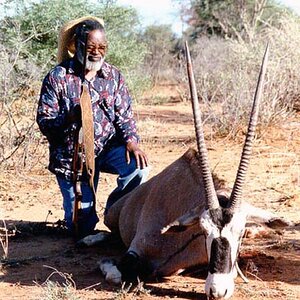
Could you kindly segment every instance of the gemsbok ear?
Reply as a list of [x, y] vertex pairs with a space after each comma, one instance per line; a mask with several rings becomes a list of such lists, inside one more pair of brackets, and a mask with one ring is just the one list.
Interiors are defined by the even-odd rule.
[[288, 227], [290, 227], [294, 225], [293, 223], [270, 212], [259, 208], [257, 208], [247, 203], [244, 207], [247, 213], [247, 220], [262, 224], [270, 228], [274, 229], [278, 229]]
[[203, 207], [198, 206], [195, 208], [190, 210], [185, 214], [178, 218], [173, 222], [161, 229], [161, 234], [170, 233], [182, 232], [188, 229], [188, 228], [197, 224], [199, 224], [199, 220], [200, 214], [203, 209]]

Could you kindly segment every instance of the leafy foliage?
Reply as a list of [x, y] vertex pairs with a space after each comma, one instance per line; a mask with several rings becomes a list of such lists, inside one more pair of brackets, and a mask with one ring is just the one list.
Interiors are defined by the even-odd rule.
[[68, 0], [63, 1], [55, 0], [45, 0], [37, 2], [29, 1], [28, 2], [15, 0], [13, 8], [17, 13], [11, 16], [7, 16], [1, 20], [1, 31], [0, 29], [1, 43], [8, 49], [15, 49], [17, 44], [23, 46], [18, 48], [18, 54], [21, 59], [30, 61], [44, 70], [41, 75], [43, 76], [48, 69], [56, 64], [57, 41], [59, 28], [67, 21], [81, 17], [85, 15], [93, 15], [104, 19], [109, 43], [109, 52], [107, 56], [107, 60], [118, 67], [123, 72], [132, 91], [137, 94], [144, 84], [145, 79], [138, 75], [133, 71], [143, 62], [146, 51], [145, 45], [137, 42], [139, 21], [135, 9], [117, 6], [114, 1], [98, 1]]
[[201, 35], [206, 35], [210, 36], [215, 35], [220, 36], [223, 38], [229, 38], [237, 40], [240, 42], [253, 42], [255, 35], [271, 26], [278, 26], [278, 17], [288, 10], [273, 0], [190, 0], [190, 9], [186, 11], [190, 17], [186, 19], [190, 25], [189, 33], [195, 38]]
[[140, 39], [147, 45], [148, 52], [146, 56], [145, 63], [145, 67], [152, 78], [153, 83], [156, 84], [160, 80], [166, 80], [170, 81], [172, 76], [168, 71], [172, 68], [171, 73], [173, 73], [174, 61], [174, 50], [176, 42], [176, 39], [170, 25], [152, 25], [147, 27], [145, 31], [141, 35]]

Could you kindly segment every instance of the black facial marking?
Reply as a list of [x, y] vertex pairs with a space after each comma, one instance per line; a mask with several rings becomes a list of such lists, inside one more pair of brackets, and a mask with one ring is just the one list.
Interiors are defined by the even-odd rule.
[[209, 212], [213, 222], [218, 228], [221, 231], [225, 225], [229, 223], [231, 220], [233, 216], [232, 212], [228, 209], [218, 207], [220, 208], [214, 209], [210, 209]]
[[149, 263], [149, 262], [142, 258], [140, 258], [138, 254], [133, 251], [129, 251], [123, 256], [121, 260], [117, 265], [118, 270], [121, 272], [122, 276], [122, 281], [125, 282], [125, 280], [128, 284], [129, 282], [136, 283], [138, 282], [138, 278], [143, 279], [147, 278], [152, 272], [152, 267]]
[[218, 199], [219, 203], [222, 208], [229, 208], [230, 206], [230, 200], [227, 196], [223, 195], [218, 195]]
[[216, 273], [229, 273], [231, 269], [232, 264], [231, 257], [231, 248], [229, 243], [227, 239], [223, 237], [221, 237], [213, 239], [211, 246], [211, 253], [209, 265], [209, 269], [208, 269], [211, 274]]

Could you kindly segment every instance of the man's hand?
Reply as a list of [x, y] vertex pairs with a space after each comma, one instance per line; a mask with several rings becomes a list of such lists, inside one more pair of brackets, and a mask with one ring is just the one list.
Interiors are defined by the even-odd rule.
[[137, 143], [133, 141], [132, 142], [128, 142], [126, 146], [126, 158], [128, 165], [130, 162], [130, 153], [133, 153], [136, 159], [137, 164], [137, 168], [141, 168], [142, 169], [148, 166], [148, 159], [146, 154], [139, 148]]

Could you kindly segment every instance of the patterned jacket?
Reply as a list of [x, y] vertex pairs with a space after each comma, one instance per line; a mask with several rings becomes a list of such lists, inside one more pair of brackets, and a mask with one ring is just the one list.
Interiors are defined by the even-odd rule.
[[[81, 90], [80, 65], [75, 59], [70, 59], [53, 68], [47, 75], [43, 82], [37, 112], [36, 120], [42, 133], [47, 137], [49, 144], [49, 170], [55, 174], [70, 180], [72, 175], [72, 162], [74, 150], [74, 135], [79, 125], [76, 123], [67, 123], [67, 117], [69, 113], [79, 102]], [[136, 125], [133, 116], [131, 105], [132, 101], [122, 75], [116, 67], [104, 62], [102, 68], [91, 81], [86, 81], [91, 97], [94, 122], [95, 155], [98, 156], [110, 139], [115, 136], [125, 144], [130, 141], [139, 141], [136, 129]]]

